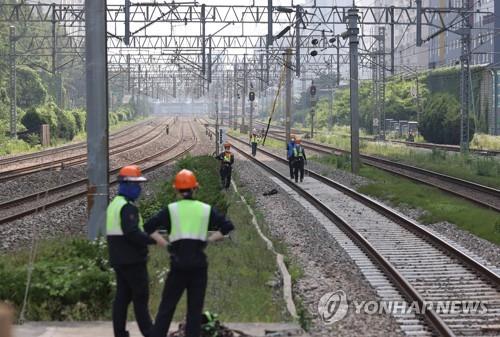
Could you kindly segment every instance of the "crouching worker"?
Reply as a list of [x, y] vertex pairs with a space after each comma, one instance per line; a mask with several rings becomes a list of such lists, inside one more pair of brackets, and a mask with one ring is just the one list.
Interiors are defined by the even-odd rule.
[[227, 189], [230, 187], [232, 171], [232, 166], [234, 162], [234, 156], [230, 150], [231, 144], [227, 141], [224, 145], [224, 151], [215, 158], [221, 161], [220, 174], [222, 186], [223, 188]]
[[[231, 222], [209, 205], [194, 199], [194, 194], [199, 185], [193, 172], [184, 169], [177, 173], [173, 186], [181, 196], [181, 200], [170, 204], [147, 222], [144, 226], [148, 232], [153, 232], [160, 228], [166, 229], [168, 233], [170, 260], [170, 269], [165, 284], [161, 301], [152, 331], [151, 337], [165, 337], [169, 329], [175, 309], [184, 291], [187, 291], [186, 337], [199, 337], [201, 332], [202, 313], [207, 283], [207, 258], [203, 250], [208, 243], [220, 240], [234, 228]], [[217, 231], [208, 236], [209, 228]]]
[[137, 165], [130, 165], [122, 168], [119, 173], [119, 185], [118, 194], [108, 206], [106, 218], [107, 236], [110, 262], [116, 274], [116, 293], [112, 309], [113, 328], [115, 337], [129, 337], [126, 327], [127, 314], [129, 303], [133, 302], [135, 316], [140, 330], [143, 336], [149, 337], [152, 324], [148, 306], [149, 294], [149, 287], [147, 267], [148, 245], [156, 243], [165, 247], [167, 243], [158, 232], [149, 235], [143, 231], [143, 221], [134, 202], [139, 198], [141, 191], [140, 183], [146, 181]]

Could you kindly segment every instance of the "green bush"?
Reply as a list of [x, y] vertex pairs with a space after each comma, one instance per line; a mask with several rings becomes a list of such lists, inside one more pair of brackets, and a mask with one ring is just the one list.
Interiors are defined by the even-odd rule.
[[86, 130], [86, 113], [84, 110], [80, 109], [75, 109], [77, 110], [72, 110], [71, 113], [72, 113], [76, 123], [76, 126], [77, 132], [82, 132]]
[[30, 133], [26, 136], [26, 140], [25, 141], [31, 146], [35, 146], [40, 144], [40, 138], [39, 134], [35, 133]]
[[62, 138], [68, 140], [72, 140], [78, 131], [76, 121], [74, 115], [69, 111], [65, 111], [56, 107], [56, 113], [58, 121], [57, 129], [57, 137]]
[[[107, 248], [104, 241], [90, 241], [82, 239], [75, 239], [67, 241], [53, 241], [41, 250], [33, 267], [27, 314], [28, 320], [85, 320], [102, 319], [109, 316], [109, 308], [113, 294], [113, 283], [114, 277], [107, 260]], [[12, 303], [19, 309], [23, 302], [26, 281], [28, 256], [22, 256], [16, 255], [4, 255], [0, 260], [0, 300], [6, 300]]]
[[26, 113], [21, 120], [22, 124], [25, 126], [29, 133], [40, 133], [40, 126], [43, 124], [48, 124], [51, 132], [52, 133], [56, 132], [58, 123], [55, 104], [49, 103], [45, 105], [40, 107], [33, 107], [28, 109]]
[[[419, 130], [426, 141], [443, 144], [460, 144], [460, 128], [461, 124], [460, 107], [458, 100], [452, 95], [448, 93], [437, 93], [431, 95], [424, 107], [424, 111], [419, 126]], [[469, 136], [472, 140], [474, 133], [474, 122], [472, 117], [470, 120], [470, 131]]]

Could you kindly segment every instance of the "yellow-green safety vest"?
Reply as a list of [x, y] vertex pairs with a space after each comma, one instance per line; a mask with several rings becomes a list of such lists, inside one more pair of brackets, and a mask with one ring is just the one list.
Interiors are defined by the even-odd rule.
[[231, 153], [226, 153], [225, 151], [223, 161], [229, 163], [231, 162]]
[[173, 242], [184, 239], [190, 239], [203, 241], [207, 241], [208, 231], [208, 227], [210, 218], [211, 206], [202, 202], [195, 200], [182, 200], [168, 205], [168, 208], [170, 216], [171, 230], [169, 236], [169, 241]]
[[[123, 234], [121, 223], [121, 217], [120, 213], [122, 209], [128, 202], [124, 196], [118, 195], [112, 201], [108, 206], [107, 210], [106, 219], [106, 232], [107, 236], [122, 236]], [[139, 213], [139, 223], [138, 225], [141, 231], [144, 231], [144, 226], [143, 219]]]
[[293, 149], [293, 155], [296, 157], [303, 157], [303, 148], [301, 146], [297, 146], [297, 144]]
[[252, 143], [256, 143], [258, 142], [258, 138], [257, 135], [252, 135], [251, 137], [251, 141]]

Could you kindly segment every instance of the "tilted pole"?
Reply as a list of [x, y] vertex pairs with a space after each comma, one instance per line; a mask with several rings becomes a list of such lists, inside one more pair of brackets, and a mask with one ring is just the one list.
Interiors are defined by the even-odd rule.
[[87, 160], [88, 190], [87, 194], [88, 222], [88, 239], [95, 239], [99, 234], [103, 234], [106, 217], [106, 210], [108, 202], [109, 167], [108, 148], [108, 111], [107, 107], [108, 101], [106, 34], [106, 0], [97, 1], [93, 0], [85, 0], [86, 56], [86, 79], [87, 135]]

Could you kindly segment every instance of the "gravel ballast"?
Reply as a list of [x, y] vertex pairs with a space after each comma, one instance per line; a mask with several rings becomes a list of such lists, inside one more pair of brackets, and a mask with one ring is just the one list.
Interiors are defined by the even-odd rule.
[[[344, 319], [329, 326], [325, 325], [317, 313], [318, 300], [327, 292], [341, 290], [345, 291], [348, 297], [348, 302], [378, 300], [375, 292], [364, 278], [358, 268], [351, 259], [318, 221], [296, 201], [288, 196], [280, 187], [273, 183], [261, 169], [241, 157], [237, 156], [235, 167], [239, 180], [239, 187], [245, 193], [252, 194], [255, 199], [255, 209], [263, 215], [265, 224], [273, 239], [286, 245], [291, 259], [295, 261], [303, 271], [303, 276], [298, 279], [294, 285], [294, 292], [312, 317], [311, 327], [309, 333], [314, 336], [403, 336], [397, 324], [391, 316], [385, 315], [371, 315], [354, 313], [351, 305], [348, 314]], [[274, 188], [278, 189], [278, 194], [266, 197], [261, 194]]]
[[[52, 238], [77, 236], [86, 235], [87, 213], [87, 201], [85, 197], [80, 199], [70, 202], [55, 208], [44, 210], [32, 215], [26, 216], [21, 219], [0, 226], [0, 250], [4, 251], [29, 247], [34, 234], [37, 240]], [[157, 182], [171, 176], [175, 164], [169, 164], [161, 167], [149, 173], [144, 174], [150, 181], [144, 185], [143, 192], [143, 196], [147, 196], [151, 194]], [[206, 137], [203, 132], [197, 124], [193, 124], [198, 138], [198, 144], [190, 153], [193, 155], [207, 154], [208, 150]], [[157, 147], [149, 148], [151, 153], [172, 144], [175, 140], [165, 138], [163, 143]], [[48, 185], [52, 183], [57, 184], [61, 181], [68, 179], [65, 170], [65, 174], [54, 174], [53, 178], [58, 180], [54, 182], [46, 180]], [[110, 197], [114, 196], [116, 192], [116, 187], [110, 187]], [[22, 186], [26, 189], [30, 188], [29, 179]], [[136, 152], [142, 152], [141, 158], [147, 155], [142, 149], [137, 149]], [[185, 130], [188, 130], [187, 125]]]

